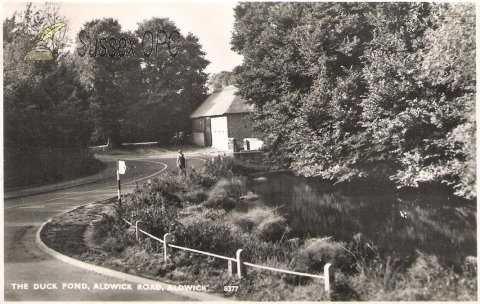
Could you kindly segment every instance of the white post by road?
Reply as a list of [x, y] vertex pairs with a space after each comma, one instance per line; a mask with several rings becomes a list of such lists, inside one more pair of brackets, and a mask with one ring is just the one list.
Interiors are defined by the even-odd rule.
[[120, 207], [121, 205], [121, 185], [119, 168], [119, 164], [120, 162], [118, 158], [117, 161], [117, 177], [118, 191], [117, 189], [118, 195], [118, 203]]
[[118, 202], [120, 207], [121, 205], [121, 187], [120, 174], [125, 174], [125, 173], [127, 169], [125, 162], [118, 159], [117, 160], [117, 174], [118, 192]]

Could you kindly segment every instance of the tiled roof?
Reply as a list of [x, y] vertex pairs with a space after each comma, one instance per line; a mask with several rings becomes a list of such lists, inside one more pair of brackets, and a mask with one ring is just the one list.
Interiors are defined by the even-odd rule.
[[214, 91], [190, 116], [190, 118], [195, 118], [211, 116], [221, 116], [226, 114], [243, 113], [248, 113], [253, 111], [252, 106], [247, 104], [244, 99], [239, 96], [235, 95], [236, 89], [234, 86], [228, 86], [220, 90]]

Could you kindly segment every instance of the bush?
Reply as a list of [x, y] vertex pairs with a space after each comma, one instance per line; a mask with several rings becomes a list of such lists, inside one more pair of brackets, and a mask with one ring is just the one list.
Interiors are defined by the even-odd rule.
[[198, 204], [204, 201], [208, 198], [208, 194], [207, 193], [204, 189], [197, 187], [192, 187], [192, 188], [183, 193], [182, 192], [179, 196], [182, 202], [186, 203], [197, 204]]
[[219, 156], [214, 159], [214, 161], [207, 161], [204, 167], [203, 172], [204, 174], [213, 176], [219, 179], [227, 179], [231, 178], [235, 176], [243, 175], [244, 176], [249, 174], [267, 171], [269, 170], [269, 167], [264, 164], [253, 164], [235, 159], [231, 157], [223, 157]]
[[375, 259], [365, 258], [359, 259], [359, 252], [355, 250], [354, 255], [359, 272], [355, 275], [345, 276], [345, 280], [350, 288], [364, 301], [468, 301], [477, 300], [477, 278], [476, 267], [471, 267], [471, 262], [467, 258], [462, 268], [463, 274], [455, 273], [453, 269], [441, 265], [436, 257], [416, 252], [415, 260], [409, 265], [390, 258], [382, 258], [377, 251]]
[[186, 247], [217, 254], [229, 256], [234, 256], [236, 252], [238, 244], [237, 236], [231, 228], [223, 219], [225, 215], [223, 211], [209, 211], [191, 216], [190, 216], [181, 220], [181, 224], [174, 234], [175, 238], [175, 243]]
[[209, 193], [209, 196], [205, 204], [206, 207], [215, 208], [220, 208], [228, 211], [234, 208], [242, 194], [246, 192], [246, 183], [245, 179], [235, 177], [230, 179], [223, 179], [219, 181]]
[[323, 239], [314, 238], [306, 241], [305, 243], [294, 257], [290, 265], [294, 270], [310, 273], [323, 273], [324, 267], [326, 263], [339, 264], [335, 261], [344, 261], [347, 253], [341, 244], [333, 242], [330, 238], [321, 238]]
[[129, 238], [127, 236], [128, 232], [124, 230], [121, 226], [117, 224], [115, 219], [112, 215], [104, 213], [101, 219], [93, 222], [92, 236], [91, 239], [94, 244], [100, 246], [101, 249], [108, 252], [120, 252], [133, 241]]
[[93, 222], [92, 223], [93, 227], [92, 232], [92, 240], [95, 245], [99, 245], [102, 244], [112, 230], [115, 229], [114, 225], [115, 221], [113, 217], [107, 214], [102, 214], [102, 218]]
[[199, 171], [201, 172], [199, 173], [195, 172], [197, 171], [192, 170], [187, 176], [188, 177], [187, 181], [190, 185], [195, 186], [199, 186], [203, 188], [211, 188], [217, 182], [219, 178], [204, 169]]
[[282, 217], [278, 216], [277, 217], [268, 219], [260, 224], [255, 231], [254, 234], [256, 236], [262, 241], [271, 242], [281, 241], [285, 236], [288, 233], [289, 229], [286, 219]]
[[417, 252], [417, 258], [413, 264], [406, 273], [406, 279], [403, 281], [405, 286], [399, 286], [388, 296], [395, 300], [432, 301], [470, 301], [476, 298], [477, 289], [476, 278], [476, 272], [474, 277], [467, 278], [463, 278], [452, 270], [441, 266], [436, 256], [427, 255]]
[[232, 219], [232, 223], [239, 228], [242, 232], [249, 233], [253, 232], [261, 223], [267, 220], [277, 217], [272, 209], [253, 209], [245, 213], [237, 213], [233, 214]]
[[232, 217], [232, 223], [243, 232], [252, 234], [259, 240], [265, 242], [276, 242], [285, 238], [290, 229], [285, 218], [277, 214], [271, 209], [254, 209], [244, 213], [235, 213]]
[[143, 187], [136, 190], [134, 194], [125, 202], [122, 205], [119, 212], [123, 217], [134, 224], [137, 221], [141, 221], [140, 225], [141, 229], [147, 231], [161, 239], [165, 233], [174, 231], [178, 223], [178, 213], [182, 205], [177, 193], [171, 193], [168, 191], [173, 191], [180, 188], [169, 181], [159, 182], [157, 179], [152, 185]]
[[186, 191], [187, 186], [183, 180], [177, 176], [171, 173], [167, 174], [163, 174], [158, 178], [154, 179], [151, 185], [146, 187], [146, 191], [156, 194], [157, 198], [160, 196], [166, 199], [169, 204], [176, 204], [178, 207], [181, 200], [179, 194]]

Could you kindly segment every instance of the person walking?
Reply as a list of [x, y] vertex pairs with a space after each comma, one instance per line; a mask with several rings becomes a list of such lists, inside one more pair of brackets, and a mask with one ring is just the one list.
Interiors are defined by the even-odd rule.
[[186, 176], [186, 159], [181, 149], [177, 152], [179, 153], [177, 157], [177, 166], [179, 169], [179, 175], [184, 174], [182, 175]]

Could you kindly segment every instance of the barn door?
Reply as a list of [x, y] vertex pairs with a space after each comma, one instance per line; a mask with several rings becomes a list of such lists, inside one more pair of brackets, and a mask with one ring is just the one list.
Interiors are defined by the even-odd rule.
[[228, 150], [228, 132], [227, 117], [212, 117], [211, 120], [212, 145], [216, 149], [225, 151]]

